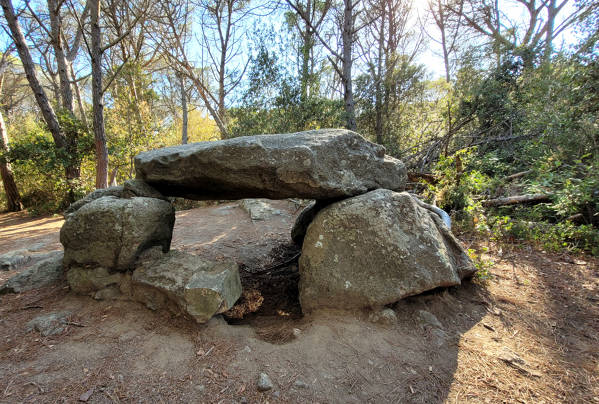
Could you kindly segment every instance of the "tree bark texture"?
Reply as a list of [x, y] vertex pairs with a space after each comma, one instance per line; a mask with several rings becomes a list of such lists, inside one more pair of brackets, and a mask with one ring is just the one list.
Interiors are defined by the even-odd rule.
[[10, 0], [0, 0], [3, 11], [25, 72], [26, 76], [39, 107], [57, 148], [64, 148], [66, 145], [65, 137], [61, 130], [60, 126], [55, 113], [37, 77], [35, 66], [28, 48], [20, 25], [17, 19], [12, 5]]
[[50, 40], [54, 50], [59, 79], [61, 104], [62, 108], [74, 115], [73, 102], [73, 95], [71, 87], [69, 74], [70, 72], [62, 38], [62, 22], [60, 14], [60, 6], [57, 0], [48, 0], [47, 2], [50, 20], [51, 34]]
[[181, 134], [182, 138], [181, 137], [182, 144], [188, 144], [188, 116], [187, 97], [184, 78], [182, 74], [178, 74], [181, 93], [182, 122], [182, 130]]
[[102, 71], [101, 66], [102, 49], [101, 44], [101, 30], [99, 22], [100, 6], [100, 0], [90, 0], [90, 6], [91, 28], [91, 45], [92, 79], [93, 124], [95, 143], [96, 169], [96, 189], [107, 188], [108, 166], [108, 154], [106, 144], [105, 130], [104, 126], [103, 105]]
[[344, 0], [344, 10], [342, 36], [343, 55], [342, 62], [342, 73], [341, 78], [344, 91], [344, 101], [346, 116], [346, 128], [352, 130], [356, 130], [355, 104], [353, 96], [352, 75], [352, 67], [353, 63], [352, 54], [352, 50], [354, 38], [354, 5], [352, 0]]
[[[23, 209], [20, 196], [10, 164], [4, 158], [0, 157], [0, 175], [6, 195], [7, 201], [7, 207], [8, 211], [13, 212], [19, 211]], [[0, 114], [0, 151], [4, 152], [8, 151], [8, 136], [4, 120], [1, 111]]]

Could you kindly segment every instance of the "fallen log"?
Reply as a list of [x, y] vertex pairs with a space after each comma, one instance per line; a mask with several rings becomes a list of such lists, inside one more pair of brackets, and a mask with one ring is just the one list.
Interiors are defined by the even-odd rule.
[[513, 180], [519, 178], [523, 177], [533, 172], [531, 171], [533, 170], [528, 170], [520, 172], [504, 177], [503, 180], [503, 181], [508, 182]]
[[511, 205], [525, 203], [535, 203], [550, 202], [552, 194], [528, 194], [526, 195], [522, 195], [483, 200], [482, 205], [487, 207], [498, 206]]

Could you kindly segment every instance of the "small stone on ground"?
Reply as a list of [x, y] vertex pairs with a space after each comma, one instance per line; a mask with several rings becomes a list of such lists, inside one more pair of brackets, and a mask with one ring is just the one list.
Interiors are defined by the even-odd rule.
[[273, 384], [269, 376], [265, 373], [260, 373], [259, 378], [257, 383], [257, 387], [258, 391], [267, 391], [272, 389], [273, 388]]
[[34, 330], [39, 332], [43, 336], [50, 336], [60, 334], [65, 330], [68, 316], [70, 316], [72, 312], [64, 311], [38, 316], [26, 324], [26, 331], [29, 332]]

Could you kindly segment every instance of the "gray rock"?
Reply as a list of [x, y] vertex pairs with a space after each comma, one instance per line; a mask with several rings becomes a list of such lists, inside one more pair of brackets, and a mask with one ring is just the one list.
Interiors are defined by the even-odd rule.
[[389, 308], [386, 308], [380, 311], [371, 312], [368, 319], [372, 322], [381, 324], [390, 325], [396, 324], [398, 320], [395, 311]]
[[257, 387], [258, 391], [266, 391], [271, 390], [274, 386], [268, 374], [264, 373], [260, 373], [257, 383]]
[[327, 205], [326, 202], [320, 201], [312, 201], [309, 205], [304, 208], [301, 213], [297, 217], [291, 232], [291, 237], [293, 241], [296, 245], [301, 246], [303, 242], [307, 229], [310, 223], [311, 223], [318, 212]]
[[31, 258], [27, 250], [22, 249], [13, 251], [0, 255], [0, 270], [5, 271], [13, 271], [26, 264]]
[[462, 279], [473, 274], [476, 269], [459, 243], [444, 224], [438, 215], [420, 207], [408, 193], [397, 193], [382, 189], [335, 203], [320, 211], [308, 229], [303, 245], [300, 261], [300, 302], [303, 310], [307, 312], [322, 307], [348, 309], [366, 307], [378, 307], [395, 302], [405, 297], [436, 288], [459, 285]]
[[167, 198], [151, 186], [145, 182], [141, 180], [137, 179], [132, 179], [124, 182], [123, 189], [122, 198], [141, 197], [146, 197], [160, 199], [164, 200], [168, 200]]
[[204, 200], [255, 198], [283, 199], [288, 198], [325, 199], [346, 197], [360, 194], [376, 188], [399, 190], [403, 189], [407, 176], [405, 167], [401, 161], [385, 155], [385, 147], [369, 142], [355, 132], [330, 129], [287, 134], [249, 136], [211, 142], [204, 142], [164, 148], [141, 153], [135, 157], [136, 177], [148, 183], [164, 195]]
[[128, 275], [120, 272], [110, 273], [109, 270], [103, 267], [92, 267], [72, 266], [66, 270], [66, 279], [72, 291], [81, 294], [95, 294], [96, 292], [112, 286], [119, 288], [120, 286]]
[[243, 199], [239, 204], [242, 209], [246, 211], [252, 220], [266, 220], [276, 215], [281, 215], [281, 210], [275, 208], [270, 204], [268, 199], [253, 199]]
[[28, 245], [27, 250], [30, 252], [36, 252], [41, 250], [47, 247], [48, 243], [46, 242], [38, 242], [40, 243], [35, 243]]
[[88, 203], [100, 198], [107, 196], [113, 196], [119, 198], [122, 196], [124, 190], [123, 186], [115, 186], [107, 188], [95, 190], [81, 199], [73, 203], [65, 210], [64, 214], [65, 218], [68, 215], [73, 213]]
[[136, 197], [128, 199], [121, 199], [113, 197], [102, 197], [86, 204], [75, 212], [67, 216], [64, 224], [60, 232], [60, 240], [65, 249], [64, 260], [64, 266], [83, 265], [98, 266], [113, 270], [125, 271], [133, 268], [136, 259], [142, 251], [153, 246], [161, 246], [165, 253], [170, 247], [175, 217], [172, 205], [168, 202], [154, 198]]
[[96, 300], [114, 300], [119, 298], [123, 296], [123, 295], [120, 289], [120, 284], [118, 285], [112, 285], [105, 288], [97, 291], [92, 297]]
[[0, 287], [0, 294], [9, 293], [19, 293], [30, 290], [49, 286], [63, 279], [63, 271], [62, 269], [63, 251], [57, 251], [51, 253], [44, 259], [34, 264], [29, 268], [9, 279], [5, 284]]
[[444, 345], [447, 341], [448, 340], [448, 336], [446, 332], [441, 329], [437, 328], [433, 328], [430, 332], [431, 332], [431, 336], [432, 342], [436, 345], [434, 346], [440, 347]]
[[306, 389], [310, 386], [309, 385], [301, 380], [299, 380], [299, 379], [295, 381], [293, 385], [294, 385], [294, 387], [302, 389]]
[[[132, 283], [134, 298], [144, 303], [151, 308], [163, 307], [169, 301], [174, 303], [179, 309], [193, 317], [199, 323], [207, 322], [214, 315], [229, 310], [241, 295], [242, 289], [237, 264], [231, 260], [221, 261], [210, 261], [198, 256], [178, 251], [172, 251], [156, 259], [154, 250], [141, 257], [139, 264], [132, 277]], [[151, 293], [153, 289], [161, 294]]]
[[43, 336], [50, 336], [60, 334], [65, 330], [67, 322], [67, 318], [72, 314], [67, 311], [63, 311], [39, 316], [30, 321], [26, 325], [26, 333], [34, 330], [39, 332]]
[[429, 312], [424, 310], [420, 310], [418, 313], [420, 320], [423, 324], [434, 328], [443, 329], [443, 326], [436, 316]]

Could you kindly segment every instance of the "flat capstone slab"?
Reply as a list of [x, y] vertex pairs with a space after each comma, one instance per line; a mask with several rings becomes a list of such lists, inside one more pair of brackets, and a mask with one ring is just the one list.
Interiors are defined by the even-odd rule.
[[135, 157], [136, 176], [166, 196], [175, 196], [199, 200], [258, 198], [280, 199], [299, 198], [326, 200], [350, 197], [380, 188], [400, 191], [404, 188], [407, 176], [405, 166], [401, 161], [386, 155], [384, 147], [370, 142], [355, 132], [341, 129], [328, 129], [286, 134], [248, 136], [210, 142], [203, 142], [163, 148], [141, 153]]

